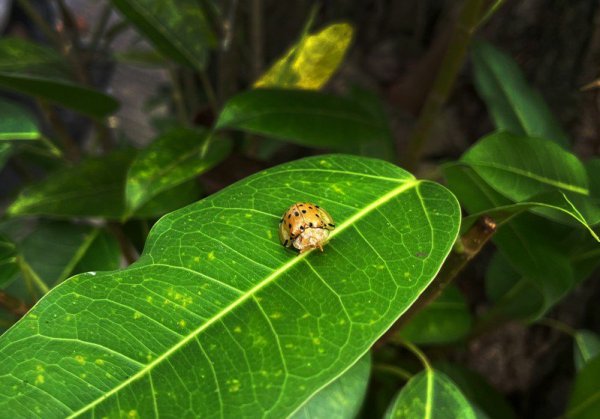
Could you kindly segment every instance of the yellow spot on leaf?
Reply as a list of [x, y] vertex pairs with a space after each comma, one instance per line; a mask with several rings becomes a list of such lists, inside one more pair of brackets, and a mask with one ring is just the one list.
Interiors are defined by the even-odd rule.
[[150, 304], [152, 304], [153, 298], [153, 297], [149, 295], [146, 297], [146, 301]]
[[95, 362], [96, 365], [101, 366], [105, 364], [105, 361], [101, 359], [96, 359]]
[[45, 370], [44, 366], [43, 365], [39, 365], [39, 363], [36, 367], [36, 371], [39, 372], [44, 372]]
[[276, 312], [272, 313], [269, 317], [272, 319], [278, 319], [282, 317], [282, 314], [279, 312]]
[[242, 331], [241, 327], [239, 326], [237, 326], [232, 330], [236, 333], [241, 333]]
[[208, 253], [208, 260], [211, 261], [215, 260], [216, 258], [214, 251], [212, 251]]
[[134, 320], [135, 319], [138, 319], [142, 317], [142, 314], [140, 312], [136, 311], [135, 311], [133, 315]]
[[226, 383], [228, 387], [228, 391], [232, 393], [238, 392], [241, 386], [240, 381], [236, 379], [230, 379], [232, 380], [227, 380]]
[[139, 414], [138, 414], [137, 410], [130, 410], [127, 415], [128, 418], [130, 419], [134, 419], [139, 418]]
[[182, 319], [182, 320], [179, 321], [178, 324], [181, 328], [184, 328], [186, 325], [186, 321]]
[[39, 374], [39, 376], [38, 374], [35, 380], [35, 383], [36, 385], [40, 385], [45, 383], [45, 377], [43, 375]]
[[73, 358], [75, 358], [76, 362], [80, 364], [80, 365], [84, 365], [86, 361], [84, 356], [81, 355], [77, 355]]

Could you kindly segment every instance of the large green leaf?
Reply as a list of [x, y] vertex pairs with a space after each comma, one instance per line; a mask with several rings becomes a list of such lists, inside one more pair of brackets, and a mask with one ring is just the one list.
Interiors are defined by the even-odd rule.
[[192, 0], [112, 0], [112, 2], [126, 18], [134, 24], [139, 31], [143, 33], [162, 54], [182, 64], [186, 64], [198, 70], [203, 70], [206, 63], [208, 48], [214, 46], [216, 41], [209, 24], [207, 16], [200, 1]]
[[308, 146], [322, 148], [333, 148], [347, 150], [354, 148], [363, 143], [384, 140], [389, 135], [387, 125], [356, 101], [308, 90], [290, 90], [256, 89], [238, 95], [227, 102], [216, 124], [217, 129], [229, 128], [259, 134]]
[[112, 97], [92, 89], [73, 83], [60, 56], [50, 49], [15, 38], [0, 39], [0, 87], [41, 98], [57, 104], [91, 116], [102, 117], [114, 112], [118, 107], [119, 103]]
[[592, 331], [586, 330], [578, 330], [573, 337], [573, 344], [574, 362], [578, 371], [586, 365], [600, 354], [600, 336]]
[[0, 99], [0, 141], [5, 140], [34, 140], [40, 138], [41, 134], [37, 126], [36, 120], [28, 111], [17, 105], [7, 101]]
[[132, 150], [120, 151], [102, 157], [89, 159], [76, 166], [53, 173], [43, 180], [25, 188], [8, 209], [8, 214], [13, 216], [22, 215], [49, 215], [59, 217], [84, 216], [96, 216], [117, 219], [121, 218], [125, 212], [124, 199], [124, 188], [127, 169], [134, 156]]
[[[262, 171], [199, 202], [163, 217], [154, 225], [139, 261], [122, 271], [77, 275], [51, 291], [30, 313], [0, 339], [0, 409], [9, 414], [35, 415], [40, 410], [47, 416], [115, 415], [170, 416], [282, 417], [290, 413], [354, 364], [412, 303], [435, 276], [457, 237], [461, 212], [454, 196], [438, 184], [418, 180], [398, 167], [382, 161], [341, 155], [311, 157]], [[324, 252], [297, 253], [280, 245], [276, 231], [282, 213], [292, 202], [305, 200], [321, 203], [332, 215], [337, 225]]]
[[421, 418], [425, 419], [446, 418], [464, 419], [469, 418], [474, 419], [478, 417], [477, 411], [450, 378], [440, 371], [427, 369], [412, 377], [393, 400], [386, 413], [386, 418], [408, 418], [412, 419]]
[[296, 412], [291, 417], [295, 419], [308, 419], [312, 418], [317, 419], [324, 418], [351, 419], [355, 418], [362, 404], [368, 386], [371, 366], [371, 361], [370, 354], [367, 354], [348, 370], [334, 381], [319, 391]]
[[418, 345], [427, 344], [445, 344], [458, 341], [463, 338], [469, 333], [472, 322], [472, 318], [465, 299], [459, 290], [453, 286], [449, 286], [437, 299], [415, 315], [405, 327], [398, 333], [397, 337], [401, 340], [406, 340]]
[[507, 55], [486, 42], [480, 41], [473, 45], [473, 59], [475, 80], [477, 89], [487, 106], [497, 129], [511, 132], [517, 135], [523, 135], [551, 140], [566, 148], [569, 146], [569, 138], [556, 120], [548, 106], [540, 94], [529, 86], [517, 64]]
[[598, 384], [598, 377], [600, 377], [600, 357], [596, 356], [592, 361], [587, 364], [578, 372], [565, 417], [571, 419], [571, 418], [584, 419], [596, 419], [600, 410], [600, 387]]
[[277, 60], [270, 69], [266, 71], [256, 83], [254, 87], [269, 87], [292, 88], [318, 90], [330, 79], [341, 63], [352, 39], [353, 33], [353, 27], [346, 23], [338, 23], [327, 26], [317, 33], [305, 36], [295, 45], [286, 52], [283, 57]]
[[[225, 158], [231, 149], [230, 141], [221, 138], [210, 141], [208, 132], [203, 130], [196, 130], [179, 128], [168, 132], [158, 138], [140, 153], [133, 162], [128, 172], [126, 188], [126, 199], [129, 210], [133, 212], [150, 199], [161, 192], [174, 187], [208, 170]], [[207, 151], [203, 153], [207, 146], [209, 147]]]
[[536, 138], [515, 136], [506, 132], [496, 132], [485, 137], [472, 147], [462, 156], [461, 161], [467, 164], [493, 188], [510, 199], [516, 201], [522, 201], [546, 191], [558, 190], [584, 195], [589, 195], [587, 174], [583, 164], [572, 154], [564, 150], [556, 144]]

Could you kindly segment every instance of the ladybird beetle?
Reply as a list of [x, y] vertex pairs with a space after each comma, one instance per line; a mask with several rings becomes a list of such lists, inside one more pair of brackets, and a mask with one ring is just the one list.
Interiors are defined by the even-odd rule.
[[279, 236], [281, 243], [284, 247], [293, 247], [299, 250], [300, 254], [306, 251], [315, 248], [319, 248], [323, 252], [323, 245], [326, 243], [330, 233], [335, 227], [334, 221], [327, 211], [320, 207], [312, 203], [304, 202], [299, 202], [292, 205], [283, 215], [279, 224]]

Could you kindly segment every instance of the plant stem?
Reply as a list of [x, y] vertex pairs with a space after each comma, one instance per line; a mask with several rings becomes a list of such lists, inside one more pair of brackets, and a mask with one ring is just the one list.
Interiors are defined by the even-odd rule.
[[48, 104], [45, 100], [37, 98], [36, 102], [49, 125], [51, 126], [56, 135], [61, 141], [64, 149], [70, 160], [76, 161], [80, 159], [81, 153], [77, 144], [71, 136], [63, 122], [55, 111], [52, 106]]
[[48, 286], [37, 274], [25, 260], [20, 254], [17, 258], [17, 263], [19, 267], [24, 278], [32, 283], [44, 294], [48, 293], [51, 290]]
[[205, 71], [201, 71], [199, 74], [200, 79], [206, 96], [210, 107], [214, 114], [215, 118], [216, 118], [219, 112], [219, 105], [216, 94], [208, 77]]
[[169, 67], [169, 73], [171, 78], [172, 84], [172, 94], [179, 122], [185, 126], [189, 126], [189, 121], [187, 116], [187, 112], [183, 94], [181, 84], [175, 67]]
[[402, 379], [407, 381], [411, 379], [413, 375], [406, 370], [396, 366], [387, 364], [376, 364], [372, 367], [374, 371], [378, 371], [390, 374], [398, 377]]
[[118, 241], [120, 246], [121, 251], [124, 257], [128, 264], [132, 264], [137, 260], [139, 256], [135, 250], [133, 245], [127, 237], [123, 230], [122, 225], [114, 222], [110, 222], [108, 226], [109, 231], [113, 234]]
[[252, 75], [254, 80], [258, 79], [262, 73], [263, 69], [264, 55], [264, 44], [263, 21], [263, 0], [251, 0], [250, 7], [250, 34], [252, 54]]
[[432, 369], [431, 365], [429, 361], [423, 352], [415, 345], [407, 341], [403, 341], [400, 343], [404, 346], [414, 354], [421, 362], [423, 366], [427, 371], [431, 371]]
[[59, 51], [63, 52], [63, 44], [61, 39], [57, 33], [51, 25], [45, 20], [43, 16], [38, 13], [37, 9], [33, 6], [29, 0], [18, 0], [19, 5], [27, 16], [33, 21], [44, 34], [48, 39]]
[[535, 323], [546, 326], [559, 331], [568, 335], [574, 338], [577, 333], [575, 329], [568, 325], [560, 321], [554, 319], [548, 318], [542, 318]]
[[481, 15], [482, 0], [464, 0], [462, 10], [454, 28], [448, 48], [443, 59], [432, 87], [409, 140], [404, 163], [407, 170], [413, 170], [418, 166], [424, 146], [429, 137], [437, 117], [442, 106], [446, 101], [451, 91], [465, 58], [468, 46]]
[[475, 28], [475, 30], [477, 30], [481, 27], [498, 11], [500, 7], [504, 4], [505, 0], [494, 0], [494, 3], [490, 5], [488, 9], [485, 11], [477, 24]]
[[96, 52], [100, 43], [102, 36], [106, 30], [109, 21], [112, 13], [113, 8], [111, 3], [107, 2], [102, 11], [98, 22], [92, 31], [91, 39], [89, 49], [92, 53]]
[[70, 276], [75, 268], [87, 251], [94, 240], [99, 236], [100, 230], [96, 228], [91, 231], [90, 233], [85, 236], [83, 241], [76, 251], [73, 256], [66, 265], [59, 276], [54, 285], [55, 286], [62, 282]]
[[455, 244], [453, 249], [445, 261], [437, 275], [431, 283], [417, 299], [388, 331], [376, 342], [375, 347], [378, 348], [382, 346], [387, 342], [419, 312], [438, 297], [442, 292], [468, 263], [477, 255], [494, 234], [497, 226], [494, 220], [486, 216], [481, 216], [463, 236], [459, 238]]

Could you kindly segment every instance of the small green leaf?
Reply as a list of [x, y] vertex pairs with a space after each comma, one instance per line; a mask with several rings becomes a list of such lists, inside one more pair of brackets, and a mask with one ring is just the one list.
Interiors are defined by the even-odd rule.
[[501, 394], [488, 383], [483, 376], [473, 371], [456, 364], [444, 363], [434, 364], [434, 369], [445, 373], [460, 389], [465, 396], [491, 419], [509, 419], [516, 418], [516, 414]]
[[116, 269], [119, 265], [120, 257], [120, 249], [117, 240], [104, 231], [99, 229], [76, 225], [64, 222], [44, 222], [37, 226], [35, 230], [20, 243], [18, 249], [24, 259], [38, 276], [48, 285], [52, 286], [75, 274], [88, 271]]
[[0, 289], [2, 289], [9, 285], [16, 277], [18, 271], [16, 246], [13, 242], [3, 235], [0, 235]]
[[460, 291], [455, 286], [448, 286], [438, 298], [414, 316], [406, 326], [398, 333], [397, 337], [401, 340], [406, 340], [418, 345], [437, 344], [445, 344], [455, 342], [463, 338], [469, 333], [472, 322], [472, 318], [464, 298]]
[[85, 216], [91, 217], [95, 216], [118, 219], [124, 214], [124, 187], [127, 168], [134, 157], [134, 152], [129, 151], [118, 151], [103, 157], [89, 159], [76, 166], [52, 173], [43, 180], [25, 188], [8, 209], [8, 214], [13, 216], [30, 215], [46, 215], [58, 217]]
[[[437, 183], [417, 180], [409, 173], [387, 162], [354, 156], [332, 155], [304, 159], [261, 171], [205, 199], [161, 218], [152, 228], [139, 261], [120, 271], [75, 276], [49, 292], [30, 312], [0, 338], [0, 411], [33, 417], [40, 408], [47, 416], [116, 415], [123, 411], [143, 417], [192, 415], [203, 417], [219, 412], [226, 417], [286, 417], [354, 364], [431, 283], [459, 234], [460, 210], [453, 195]], [[282, 212], [294, 201], [320, 202], [337, 221], [324, 252], [297, 253], [280, 245], [276, 232]]]
[[585, 195], [589, 194], [587, 175], [583, 164], [572, 154], [564, 150], [556, 144], [536, 138], [520, 137], [504, 132], [496, 132], [483, 138], [466, 152], [462, 157], [460, 161], [473, 168], [478, 175], [495, 190], [510, 199], [517, 202], [526, 200], [545, 191], [560, 190]]
[[319, 391], [313, 396], [296, 412], [290, 417], [294, 419], [328, 418], [345, 419], [354, 419], [357, 415], [365, 396], [369, 380], [371, 365], [371, 360], [370, 353], [364, 356], [355, 364], [334, 381]]
[[425, 370], [411, 378], [394, 399], [386, 413], [385, 418], [415, 418], [432, 419], [441, 418], [474, 419], [478, 417], [477, 411], [452, 380], [443, 373], [436, 370]]
[[200, 2], [193, 0], [111, 0], [116, 8], [144, 34], [163, 55], [172, 59], [181, 64], [186, 64], [197, 70], [203, 70], [206, 64], [208, 49], [215, 46], [216, 40], [209, 23], [208, 18]]
[[[231, 143], [226, 139], [219, 138], [209, 139], [210, 133], [206, 131], [179, 128], [170, 131], [155, 140], [137, 155], [128, 172], [126, 188], [126, 198], [129, 211], [133, 212], [153, 197], [166, 190], [174, 187], [205, 172], [224, 159], [231, 150]], [[208, 146], [208, 150], [204, 151]]]
[[84, 114], [97, 117], [102, 117], [114, 112], [119, 106], [119, 102], [112, 97], [92, 89], [73, 83], [62, 59], [57, 53], [50, 49], [23, 40], [11, 38], [0, 39], [0, 87], [41, 98]]
[[319, 90], [333, 75], [341, 63], [350, 44], [353, 34], [353, 29], [351, 25], [346, 23], [336, 23], [328, 26], [317, 33], [304, 36], [298, 43], [288, 50], [284, 56], [276, 61], [271, 68], [264, 73], [254, 86], [261, 88], [268, 87]]
[[37, 126], [37, 123], [35, 119], [28, 111], [17, 105], [7, 101], [0, 99], [0, 115], [3, 115], [0, 119], [0, 141], [5, 140], [35, 140], [40, 138], [41, 134]]
[[588, 363], [578, 372], [565, 417], [570, 419], [574, 418], [579, 419], [596, 419], [600, 410], [600, 387], [598, 384], [598, 377], [600, 377], [600, 357], [596, 356], [593, 360]]
[[574, 337], [574, 362], [577, 370], [579, 371], [600, 353], [600, 336], [592, 331], [586, 330], [578, 330]]
[[477, 90], [485, 102], [497, 129], [510, 132], [516, 135], [542, 138], [553, 141], [565, 148], [569, 148], [569, 138], [554, 117], [548, 106], [540, 94], [529, 86], [517, 64], [507, 55], [486, 42], [480, 41], [475, 43], [472, 50], [473, 54], [474, 73]]
[[320, 148], [351, 149], [363, 143], [384, 140], [388, 135], [387, 127], [377, 118], [359, 103], [353, 100], [312, 91], [257, 89], [239, 94], [227, 102], [216, 124], [217, 129], [235, 129], [288, 141], [307, 146]]

